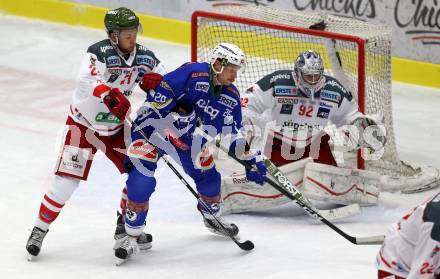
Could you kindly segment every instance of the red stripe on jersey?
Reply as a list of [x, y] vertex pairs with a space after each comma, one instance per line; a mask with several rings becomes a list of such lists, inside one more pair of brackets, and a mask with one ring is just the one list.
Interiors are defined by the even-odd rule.
[[110, 90], [111, 88], [108, 86], [104, 84], [101, 84], [96, 87], [95, 88], [93, 92], [93, 96], [100, 98], [101, 98], [101, 95], [106, 92]]

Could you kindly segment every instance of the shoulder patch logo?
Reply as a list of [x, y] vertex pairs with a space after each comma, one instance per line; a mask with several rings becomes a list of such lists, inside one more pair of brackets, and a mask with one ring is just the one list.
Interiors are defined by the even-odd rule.
[[106, 58], [107, 62], [107, 66], [110, 67], [117, 66], [121, 66], [121, 61], [120, 57], [116, 56], [110, 56]]
[[108, 46], [104, 46], [100, 47], [101, 52], [104, 53], [108, 50], [114, 48], [110, 45], [106, 45]]
[[205, 72], [194, 72], [193, 74], [192, 72], [191, 78], [204, 77], [209, 77], [209, 73]]
[[208, 92], [210, 87], [209, 82], [197, 82], [195, 85], [195, 90], [200, 91], [207, 93]]
[[152, 69], [153, 69], [155, 65], [155, 61], [154, 58], [148, 55], [137, 55], [136, 59], [136, 63], [139, 65], [145, 65]]

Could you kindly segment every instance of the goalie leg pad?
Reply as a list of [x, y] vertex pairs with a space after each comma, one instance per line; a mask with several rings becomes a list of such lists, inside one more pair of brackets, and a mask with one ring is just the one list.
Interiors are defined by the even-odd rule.
[[303, 188], [301, 189], [306, 196], [311, 199], [339, 204], [350, 205], [348, 204], [358, 203], [362, 206], [368, 206], [377, 204], [379, 194], [380, 176], [378, 173], [355, 169], [350, 169], [342, 168], [316, 163], [308, 163], [305, 168]]
[[[235, 174], [222, 178], [221, 194], [222, 196], [222, 215], [233, 213], [237, 213], [270, 208], [291, 202], [292, 201], [267, 183], [262, 186], [256, 184], [248, 181], [245, 174], [241, 174]], [[297, 186], [301, 184], [303, 179], [305, 163], [312, 161], [308, 159], [298, 161], [290, 163], [280, 167], [280, 170]]]

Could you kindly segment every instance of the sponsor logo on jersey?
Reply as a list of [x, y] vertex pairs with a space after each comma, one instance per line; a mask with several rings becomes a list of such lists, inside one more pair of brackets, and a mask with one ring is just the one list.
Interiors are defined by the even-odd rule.
[[297, 99], [289, 98], [276, 97], [277, 103], [280, 104], [294, 104], [298, 102], [298, 100]]
[[210, 87], [209, 82], [197, 82], [195, 86], [195, 90], [200, 91], [207, 93]]
[[145, 65], [152, 69], [153, 69], [155, 65], [155, 61], [154, 58], [148, 55], [137, 55], [136, 60], [137, 64], [140, 65]]
[[204, 77], [209, 77], [209, 73], [207, 72], [194, 72], [193, 74], [192, 72], [191, 78]]
[[119, 119], [111, 113], [101, 112], [100, 112], [96, 115], [95, 120], [96, 122], [101, 123], [112, 123], [117, 124], [121, 123], [120, 119]]
[[196, 103], [196, 104], [199, 108], [203, 109], [204, 112], [210, 116], [211, 120], [215, 119], [217, 116], [219, 112], [220, 111], [216, 109], [209, 105], [209, 101], [208, 103], [204, 100], [203, 99], [199, 99]]
[[293, 108], [293, 104], [283, 104], [281, 107], [280, 114], [289, 114], [289, 116], [292, 112]]
[[108, 50], [111, 49], [112, 49], [114, 48], [110, 45], [106, 45], [108, 46], [104, 46], [100, 47], [101, 52], [104, 53]]
[[[289, 128], [296, 132], [297, 131], [303, 130], [307, 130], [311, 131], [315, 129], [319, 130], [322, 128], [321, 125], [317, 124], [313, 125], [306, 123], [297, 123], [291, 120], [286, 120], [288, 121], [284, 121], [282, 125], [282, 128]], [[283, 131], [283, 129], [280, 130]]]
[[321, 90], [320, 97], [321, 99], [336, 103], [339, 103], [341, 99], [341, 95], [338, 93], [333, 91], [325, 90]]
[[271, 76], [270, 83], [272, 83], [279, 79], [290, 79], [290, 75], [288, 74], [276, 74], [278, 75], [274, 75], [272, 78]]
[[143, 139], [140, 139], [133, 141], [128, 148], [127, 153], [128, 156], [152, 162], [157, 162], [158, 158], [158, 154], [156, 149], [150, 144]]
[[334, 80], [328, 80], [326, 84], [327, 85], [328, 85], [339, 88], [343, 93], [347, 93], [346, 89], [340, 84]]
[[110, 67], [117, 66], [121, 66], [121, 59], [117, 56], [110, 56], [106, 58], [107, 62], [107, 66]]
[[206, 170], [211, 169], [214, 165], [214, 159], [210, 152], [208, 148], [204, 147], [200, 154], [197, 156], [196, 165], [199, 169]]
[[64, 173], [71, 174], [76, 176], [83, 177], [85, 170], [87, 166], [87, 161], [89, 158], [90, 150], [84, 149], [80, 149], [74, 146], [66, 145], [63, 150], [60, 159], [60, 163], [56, 171], [58, 173]]
[[218, 102], [230, 108], [230, 109], [234, 109], [236, 105], [237, 107], [238, 101], [231, 97], [224, 94], [221, 94], [219, 97]]
[[319, 107], [317, 114], [317, 117], [323, 118], [327, 119], [329, 117], [330, 109], [330, 108], [323, 107]]
[[226, 109], [224, 113], [223, 114], [224, 121], [224, 125], [232, 125], [234, 121], [233, 115], [231, 115], [232, 111], [230, 109]]
[[319, 105], [322, 107], [330, 108], [330, 109], [334, 107], [330, 104], [328, 104], [324, 102], [320, 102]]
[[274, 89], [274, 96], [298, 96], [298, 90], [296, 87], [290, 86], [275, 86]]
[[122, 69], [118, 68], [114, 68], [112, 69], [108, 69], [108, 72], [112, 75], [118, 76], [122, 74]]

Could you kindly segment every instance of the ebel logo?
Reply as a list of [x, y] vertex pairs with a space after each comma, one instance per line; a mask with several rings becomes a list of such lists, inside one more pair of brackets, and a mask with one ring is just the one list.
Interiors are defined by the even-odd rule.
[[104, 46], [100, 48], [101, 52], [104, 53], [108, 50], [114, 48], [110, 45], [106, 45], [108, 46]]
[[221, 94], [219, 98], [219, 103], [220, 103], [232, 109], [236, 106], [237, 106], [238, 102], [238, 101], [234, 99], [229, 96], [222, 94]]
[[212, 120], [216, 118], [219, 112], [219, 110], [213, 108], [213, 107], [209, 105], [208, 106], [209, 102], [208, 103], [204, 100], [203, 99], [199, 99], [196, 103], [204, 112], [210, 116], [211, 120]]
[[274, 76], [270, 79], [270, 83], [272, 83], [279, 79], [290, 79], [290, 75], [288, 74], [278, 74]]
[[121, 66], [121, 61], [119, 57], [117, 56], [110, 56], [106, 58], [107, 62], [107, 66], [111, 67], [114, 66]]
[[195, 86], [195, 90], [200, 91], [207, 93], [210, 87], [209, 82], [197, 82]]

